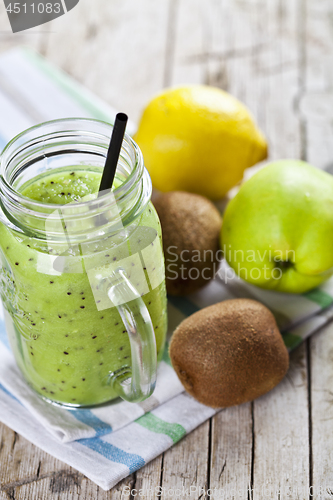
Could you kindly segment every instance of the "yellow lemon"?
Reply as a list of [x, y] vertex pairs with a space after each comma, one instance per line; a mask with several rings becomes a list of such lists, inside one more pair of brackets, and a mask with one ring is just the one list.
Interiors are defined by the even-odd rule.
[[248, 109], [239, 101], [228, 93], [217, 88], [201, 85], [193, 85], [167, 89], [152, 99], [144, 111], [135, 138], [142, 151], [146, 165], [152, 178], [153, 186], [162, 192], [183, 190], [203, 195], [212, 199], [220, 199], [242, 179], [244, 170], [267, 157], [267, 143], [264, 136], [256, 125]]

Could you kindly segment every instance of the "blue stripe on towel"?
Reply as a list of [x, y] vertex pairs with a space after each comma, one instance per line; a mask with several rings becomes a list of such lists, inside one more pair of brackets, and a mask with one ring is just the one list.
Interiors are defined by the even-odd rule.
[[190, 316], [201, 309], [187, 298], [183, 297], [178, 297], [180, 296], [174, 297], [168, 296], [168, 299], [171, 304], [180, 311], [186, 316]]
[[1, 134], [0, 137], [0, 154], [2, 151], [9, 141], [10, 140], [5, 139]]
[[21, 404], [21, 402], [11, 393], [1, 384], [0, 385], [0, 389], [6, 394], [16, 401]]
[[145, 465], [144, 459], [140, 456], [135, 454], [129, 453], [99, 438], [92, 438], [88, 439], [81, 439], [76, 442], [87, 447], [105, 457], [111, 461], [114, 462], [126, 465], [129, 469], [131, 473], [137, 470]]
[[96, 433], [96, 437], [104, 435], [112, 432], [112, 427], [108, 424], [100, 419], [90, 410], [81, 410], [69, 410], [72, 415], [78, 420], [94, 429]]
[[0, 135], [0, 154], [6, 145], [8, 141], [7, 141], [2, 137]]
[[[2, 320], [0, 320], [0, 340], [8, 350], [11, 350], [8, 339], [5, 326], [5, 322]], [[1, 308], [1, 303], [0, 306]]]

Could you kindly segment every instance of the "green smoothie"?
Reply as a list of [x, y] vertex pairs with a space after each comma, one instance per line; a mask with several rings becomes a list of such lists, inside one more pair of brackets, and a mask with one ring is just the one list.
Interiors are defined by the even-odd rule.
[[[88, 406], [106, 402], [117, 397], [109, 382], [109, 373], [131, 364], [131, 351], [127, 332], [116, 307], [99, 310], [87, 274], [66, 272], [60, 275], [43, 270], [40, 263], [58, 252], [36, 238], [23, 236], [0, 223], [1, 259], [1, 292], [4, 305], [8, 335], [17, 363], [32, 387], [44, 397], [57, 402], [75, 406]], [[85, 196], [97, 192], [101, 176], [101, 171], [82, 170], [78, 167], [71, 167], [40, 176], [23, 185], [19, 192], [25, 196], [44, 203], [65, 204], [79, 200]], [[155, 288], [144, 286], [139, 282], [134, 283], [149, 311], [155, 332], [158, 357], [162, 356], [166, 332], [166, 294], [164, 281]], [[132, 231], [131, 238], [138, 237], [141, 247], [145, 246], [140, 228], [153, 228], [161, 240], [161, 231], [158, 217], [151, 203], [149, 203]], [[106, 266], [125, 257], [122, 253], [125, 245], [112, 245], [110, 239], [110, 248], [106, 241], [95, 249], [95, 259]], [[162, 257], [159, 262], [153, 262], [151, 271], [164, 266]], [[147, 268], [143, 268], [147, 282], [151, 283]]]

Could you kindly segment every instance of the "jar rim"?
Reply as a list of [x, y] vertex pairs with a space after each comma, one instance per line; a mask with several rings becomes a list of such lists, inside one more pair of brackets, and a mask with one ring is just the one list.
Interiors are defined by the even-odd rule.
[[[0, 199], [1, 203], [0, 214], [1, 220], [10, 227], [21, 232], [36, 232], [45, 240], [44, 230], [36, 227], [35, 222], [46, 217], [53, 218], [53, 213], [71, 204], [48, 203], [34, 200], [25, 196], [17, 189], [13, 185], [18, 175], [31, 165], [37, 165], [41, 159], [64, 155], [72, 153], [77, 154], [85, 153], [96, 156], [99, 167], [104, 166], [110, 142], [113, 125], [99, 120], [87, 118], [65, 118], [45, 122], [27, 129], [14, 137], [5, 147], [0, 156]], [[112, 207], [116, 207], [123, 225], [131, 224], [143, 211], [150, 200], [152, 191], [151, 179], [144, 165], [143, 158], [140, 148], [129, 135], [125, 134], [118, 165], [119, 170], [124, 177], [118, 186], [92, 199], [74, 202], [79, 214], [81, 208], [93, 216], [98, 213], [109, 213]], [[108, 231], [118, 227], [117, 221], [108, 219]], [[95, 160], [91, 160], [91, 166], [96, 165]], [[88, 168], [89, 160], [84, 165]], [[78, 239], [83, 235], [77, 234]]]
[[[7, 164], [12, 160], [15, 155], [6, 157], [12, 147], [21, 139], [27, 136], [31, 133], [50, 126], [54, 126], [69, 123], [105, 125], [111, 132], [113, 129], [113, 124], [101, 120], [89, 118], [72, 117], [74, 118], [62, 118], [43, 122], [26, 129], [15, 136], [6, 144], [0, 155], [0, 189], [5, 188], [4, 191], [12, 196], [18, 203], [20, 199], [27, 201], [31, 207], [41, 208], [45, 208], [46, 204], [51, 209], [56, 210], [60, 204], [40, 202], [27, 197], [14, 189], [7, 180], [4, 174], [4, 170]], [[136, 167], [143, 163], [142, 153], [137, 145], [129, 135], [125, 132], [124, 140], [132, 147], [135, 154], [135, 164], [133, 169], [125, 180], [117, 187], [113, 189], [114, 196], [118, 197], [122, 192], [126, 191], [126, 186], [130, 186], [137, 173]], [[62, 130], [57, 131], [67, 133], [76, 129], [70, 128]], [[77, 206], [83, 205], [90, 202], [78, 201]], [[44, 134], [40, 135], [36, 135], [34, 139], [42, 138]], [[101, 199], [108, 195], [108, 191], [99, 198]], [[17, 153], [16, 149], [13, 153]], [[77, 129], [78, 133], [81, 130]]]

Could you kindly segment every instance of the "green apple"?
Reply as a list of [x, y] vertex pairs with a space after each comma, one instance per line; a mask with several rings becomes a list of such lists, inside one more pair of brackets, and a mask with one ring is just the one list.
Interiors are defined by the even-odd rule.
[[305, 292], [317, 286], [333, 274], [333, 176], [312, 166], [305, 162], [294, 160], [281, 160], [268, 165], [243, 184], [238, 193], [229, 203], [225, 212], [221, 235], [222, 248], [227, 262], [239, 276], [248, 282], [263, 288], [284, 292], [297, 293]]

